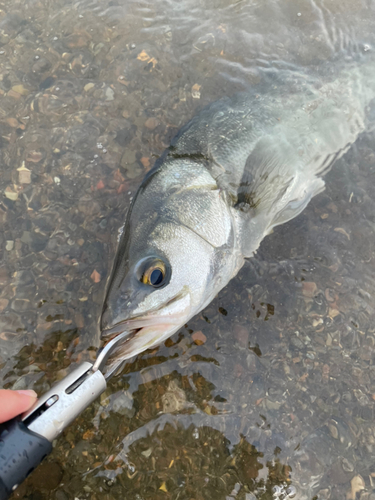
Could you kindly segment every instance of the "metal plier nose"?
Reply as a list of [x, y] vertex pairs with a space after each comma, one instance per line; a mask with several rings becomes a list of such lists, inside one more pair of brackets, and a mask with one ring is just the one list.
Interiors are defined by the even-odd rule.
[[63, 379], [55, 384], [52, 388], [39, 398], [34, 407], [21, 417], [13, 419], [0, 425], [0, 500], [6, 500], [11, 493], [39, 464], [52, 450], [52, 441], [71, 423], [97, 398], [107, 389], [107, 381], [117, 370], [121, 363], [106, 369], [106, 363], [118, 345], [126, 339], [128, 332], [123, 332], [108, 342], [99, 353], [94, 363], [84, 362], [79, 365]]
[[125, 339], [129, 333], [125, 332], [111, 339], [100, 351], [94, 364], [85, 361], [79, 365], [63, 379], [57, 383], [38, 400], [35, 406], [22, 417], [23, 423], [31, 430], [45, 437], [51, 442], [81, 413], [98, 397], [106, 390], [108, 380], [118, 369], [119, 365], [115, 365], [112, 369], [106, 371], [106, 364], [109, 358], [118, 345]]

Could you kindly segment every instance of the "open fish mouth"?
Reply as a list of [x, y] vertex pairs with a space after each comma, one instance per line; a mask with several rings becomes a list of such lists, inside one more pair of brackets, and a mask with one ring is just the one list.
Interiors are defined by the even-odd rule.
[[173, 299], [159, 308], [143, 315], [122, 321], [109, 328], [102, 331], [101, 338], [106, 341], [110, 340], [121, 333], [128, 332], [128, 334], [124, 340], [115, 350], [111, 356], [108, 363], [111, 367], [115, 362], [117, 365], [126, 359], [136, 355], [145, 350], [156, 346], [176, 332], [191, 316], [190, 311], [190, 294], [184, 294]]

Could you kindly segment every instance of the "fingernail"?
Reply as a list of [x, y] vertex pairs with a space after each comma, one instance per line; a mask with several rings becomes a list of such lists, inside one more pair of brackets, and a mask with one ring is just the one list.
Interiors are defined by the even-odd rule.
[[18, 390], [14, 392], [16, 392], [23, 395], [28, 395], [26, 396], [37, 398], [37, 393], [33, 390]]

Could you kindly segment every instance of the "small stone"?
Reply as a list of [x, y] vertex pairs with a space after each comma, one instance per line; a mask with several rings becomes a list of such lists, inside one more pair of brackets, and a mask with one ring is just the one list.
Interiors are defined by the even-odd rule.
[[153, 68], [156, 66], [157, 62], [157, 60], [149, 55], [147, 53], [145, 50], [142, 50], [141, 53], [138, 54], [137, 59], [143, 62], [147, 62], [149, 64], [151, 63]]
[[155, 117], [151, 117], [147, 119], [145, 123], [145, 127], [151, 130], [155, 129], [158, 126], [159, 122]]
[[334, 302], [336, 297], [334, 290], [327, 288], [325, 291], [325, 297], [328, 302]]
[[332, 202], [326, 207], [329, 209], [334, 213], [337, 213], [338, 211], [338, 209], [336, 205]]
[[356, 500], [357, 493], [365, 489], [365, 483], [363, 479], [360, 475], [356, 475], [358, 476], [353, 477], [351, 481], [351, 495], [348, 495], [347, 498], [352, 500]]
[[338, 434], [338, 430], [336, 426], [332, 424], [328, 424], [328, 427], [331, 435], [334, 439], [338, 439], [339, 435]]
[[12, 309], [17, 312], [24, 312], [32, 307], [29, 300], [25, 299], [16, 299], [12, 302], [11, 307]]
[[150, 161], [148, 157], [142, 157], [140, 161], [141, 161], [142, 165], [146, 168], [149, 168], [150, 166]]
[[354, 470], [354, 466], [348, 459], [344, 458], [342, 460], [342, 467], [345, 472], [353, 472]]
[[142, 452], [140, 453], [147, 458], [151, 455], [152, 451], [152, 448], [150, 448]]
[[341, 313], [336, 309], [332, 308], [329, 308], [328, 312], [328, 316], [332, 319], [333, 319]]
[[325, 364], [324, 364], [322, 368], [322, 377], [323, 381], [327, 382], [329, 378], [330, 369], [329, 365]]
[[84, 91], [87, 92], [92, 89], [95, 85], [94, 83], [89, 83], [84, 86]]
[[270, 410], [279, 410], [279, 407], [280, 409], [282, 403], [280, 402], [275, 401], [271, 401], [271, 400], [267, 398], [265, 401], [266, 407]]
[[161, 490], [165, 492], [168, 492], [166, 485], [166, 482], [163, 482], [161, 486], [160, 485], [159, 490]]
[[122, 75], [120, 75], [117, 80], [120, 84], [127, 86], [128, 86], [130, 82], [126, 80], [124, 76]]
[[6, 119], [6, 121], [10, 127], [15, 128], [17, 128], [19, 125], [19, 123], [17, 119], [16, 118], [12, 118], [10, 117]]
[[[91, 37], [87, 32], [82, 30], [83, 31], [73, 33], [66, 37], [63, 41], [64, 44], [67, 49], [74, 49], [86, 47], [89, 43], [91, 39]], [[58, 37], [54, 37], [53, 40], [58, 40]]]
[[147, 51], [143, 50], [138, 54], [137, 59], [143, 62], [149, 61], [150, 57], [146, 52]]
[[83, 440], [90, 440], [95, 437], [95, 431], [91, 429], [88, 429], [82, 436]]
[[105, 99], [106, 101], [110, 101], [114, 100], [114, 91], [109, 87], [108, 87], [105, 92]]
[[101, 275], [95, 270], [94, 270], [91, 275], [90, 277], [95, 283], [99, 283], [101, 279]]
[[25, 95], [24, 96], [29, 94], [29, 92], [22, 84], [20, 85], [16, 85], [12, 87], [12, 91], [13, 91], [21, 95]]
[[306, 281], [302, 283], [302, 293], [305, 297], [309, 298], [313, 298], [315, 295], [317, 291], [317, 286], [315, 282], [306, 282]]
[[123, 154], [122, 158], [121, 159], [121, 166], [127, 169], [128, 167], [134, 163], [135, 163], [136, 159], [136, 155], [135, 151], [129, 150], [131, 149], [126, 149]]
[[198, 345], [202, 345], [207, 341], [207, 337], [201, 332], [203, 331], [196, 331], [192, 336], [192, 338], [195, 344]]
[[61, 352], [64, 348], [64, 346], [62, 342], [60, 341], [58, 341], [57, 344], [56, 348], [56, 352]]
[[22, 235], [20, 239], [21, 242], [26, 244], [30, 244], [32, 241], [31, 233], [28, 231], [23, 231]]
[[21, 96], [21, 94], [11, 89], [12, 90], [9, 90], [7, 95], [10, 97], [13, 97], [15, 99], [19, 99]]
[[321, 318], [317, 319], [314, 319], [313, 322], [313, 327], [316, 327], [324, 323], [323, 319]]
[[194, 84], [192, 87], [192, 97], [196, 99], [199, 99], [201, 96], [200, 91], [201, 85], [197, 84]]
[[7, 187], [4, 193], [6, 197], [7, 198], [12, 201], [14, 201], [18, 199], [18, 193], [13, 191], [10, 187]]
[[43, 157], [43, 155], [41, 152], [37, 151], [30, 151], [27, 156], [26, 161], [36, 163], [40, 162]]
[[0, 299], [0, 311], [3, 311], [7, 306], [9, 302], [7, 299]]
[[31, 171], [25, 167], [24, 161], [21, 167], [17, 169], [19, 177], [19, 183], [22, 184], [30, 184], [31, 182]]
[[11, 251], [13, 249], [14, 245], [14, 241], [10, 240], [7, 240], [6, 243], [6, 249], [7, 251]]
[[337, 232], [341, 233], [342, 234], [347, 237], [348, 240], [350, 240], [350, 235], [342, 228], [335, 228], [334, 231]]
[[[134, 164], [130, 164], [126, 166], [123, 164], [124, 162], [124, 158], [123, 156], [122, 164], [124, 167], [126, 171], [126, 175], [128, 179], [134, 179], [142, 174], [143, 171], [141, 167], [135, 163]], [[119, 193], [120, 192], [124, 191], [119, 189]], [[126, 189], [126, 185], [124, 189], [125, 191]]]

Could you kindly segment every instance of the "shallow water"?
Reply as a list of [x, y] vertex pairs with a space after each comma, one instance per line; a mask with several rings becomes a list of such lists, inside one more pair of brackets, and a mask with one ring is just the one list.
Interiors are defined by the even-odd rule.
[[[127, 209], [141, 179], [180, 127], [208, 102], [261, 83], [261, 71], [292, 66], [319, 76], [322, 69], [372, 45], [375, 15], [373, 2], [184, 0], [180, 2], [82, 1], [4, 1], [0, 3], [0, 159], [2, 168], [0, 214], [0, 375], [5, 387], [35, 388], [40, 394], [69, 371], [70, 365], [94, 357], [99, 343], [98, 321], [105, 285]], [[264, 240], [257, 254], [207, 308], [162, 346], [131, 360], [102, 396], [57, 440], [52, 454], [13, 495], [18, 498], [67, 500], [75, 498], [116, 499], [283, 499], [296, 488], [296, 498], [375, 499], [375, 374], [373, 364], [375, 345], [374, 308], [375, 278], [375, 160], [374, 133], [364, 133], [326, 177], [327, 190], [316, 197], [299, 217], [280, 227]]]

